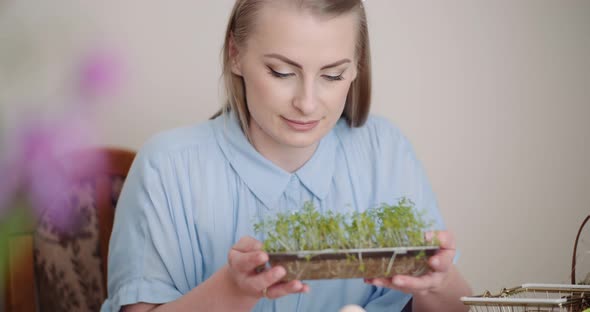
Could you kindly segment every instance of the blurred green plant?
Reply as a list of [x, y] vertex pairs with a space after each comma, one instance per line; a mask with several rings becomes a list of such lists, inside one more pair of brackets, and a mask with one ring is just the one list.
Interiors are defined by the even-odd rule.
[[9, 238], [14, 235], [20, 233], [29, 227], [30, 224], [33, 219], [32, 212], [30, 209], [30, 205], [28, 201], [22, 197], [20, 197], [12, 202], [13, 205], [13, 209], [9, 209], [0, 215], [0, 259], [7, 259], [9, 248]]

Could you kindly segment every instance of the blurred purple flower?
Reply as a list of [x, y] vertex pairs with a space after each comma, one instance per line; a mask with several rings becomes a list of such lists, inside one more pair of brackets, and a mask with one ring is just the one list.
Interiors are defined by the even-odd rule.
[[[16, 129], [7, 136], [0, 147], [0, 219], [15, 201], [24, 196], [28, 201], [34, 213], [39, 217], [47, 219], [60, 232], [72, 232], [80, 224], [74, 214], [77, 213], [70, 197], [72, 188], [83, 173], [92, 170], [98, 170], [105, 165], [105, 160], [101, 155], [90, 152], [86, 149], [94, 134], [94, 128], [90, 116], [89, 104], [93, 104], [98, 100], [115, 92], [121, 82], [122, 68], [120, 59], [114, 54], [103, 48], [94, 51], [82, 59], [74, 85], [76, 93], [70, 96], [75, 105], [70, 106], [70, 110], [53, 119], [25, 119], [18, 123]], [[84, 150], [88, 151], [83, 154], [83, 159], [79, 158], [74, 161], [75, 155]]]
[[81, 96], [85, 99], [92, 99], [113, 93], [117, 90], [122, 78], [122, 68], [121, 59], [114, 53], [102, 49], [96, 50], [84, 58], [80, 68], [79, 85], [79, 91]]
[[14, 152], [10, 160], [0, 166], [5, 172], [1, 175], [15, 177], [6, 183], [6, 194], [1, 195], [8, 201], [17, 194], [21, 194], [27, 197], [35, 213], [42, 218], [50, 219], [51, 225], [61, 232], [75, 231], [78, 224], [74, 216], [76, 207], [70, 204], [70, 195], [76, 179], [82, 175], [84, 170], [93, 170], [105, 164], [100, 156], [88, 154], [85, 156], [94, 156], [92, 160], [85, 159], [83, 163], [89, 165], [85, 167], [74, 160], [73, 155], [83, 149], [91, 137], [90, 128], [79, 123], [79, 119], [65, 119], [52, 121], [42, 120], [30, 121], [22, 124], [20, 128], [15, 131], [11, 139], [12, 144], [11, 148]]

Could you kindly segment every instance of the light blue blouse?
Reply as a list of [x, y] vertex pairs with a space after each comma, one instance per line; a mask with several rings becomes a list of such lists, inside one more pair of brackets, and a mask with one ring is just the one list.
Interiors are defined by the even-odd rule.
[[[194, 126], [167, 131], [154, 137], [140, 150], [127, 178], [116, 211], [114, 227], [110, 243], [108, 274], [108, 297], [100, 311], [118, 311], [122, 305], [140, 302], [163, 303], [177, 299], [204, 281], [226, 264], [228, 251], [242, 236], [249, 235], [264, 239], [253, 232], [253, 224], [265, 215], [301, 209], [305, 201], [312, 200], [320, 211], [359, 211], [385, 203], [396, 203], [399, 198], [407, 197], [434, 222], [436, 229], [445, 229], [435, 198], [424, 172], [410, 145], [397, 128], [385, 119], [371, 116], [362, 128], [349, 128], [344, 120], [340, 120], [332, 131], [322, 139], [312, 158], [295, 173], [286, 172], [260, 155], [246, 139], [235, 116], [230, 114]], [[261, 299], [253, 311], [337, 311], [346, 304], [359, 304], [369, 311], [401, 311], [412, 295], [364, 284], [362, 279], [308, 281], [312, 291], [307, 294], [294, 294], [274, 300]]]

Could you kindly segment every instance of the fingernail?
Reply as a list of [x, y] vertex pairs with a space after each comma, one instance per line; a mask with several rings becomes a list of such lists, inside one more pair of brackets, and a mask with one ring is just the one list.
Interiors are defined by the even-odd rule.
[[380, 281], [378, 280], [374, 280], [370, 283], [373, 283], [371, 284], [378, 287], [382, 287], [383, 285], [384, 284]]
[[397, 287], [401, 287], [406, 283], [402, 280], [404, 279], [398, 278], [394, 278], [394, 282], [393, 280], [394, 285], [399, 286]]
[[294, 290], [297, 291], [302, 290], [300, 289], [304, 286], [300, 283], [296, 283], [294, 286]]
[[282, 268], [278, 268], [274, 271], [273, 275], [275, 278], [279, 278], [284, 277], [282, 276], [286, 273], [284, 269]]
[[440, 263], [440, 260], [438, 258], [434, 258], [431, 262], [431, 265], [434, 267], [438, 267]]
[[254, 250], [261, 250], [263, 247], [263, 243], [259, 241], [256, 241], [254, 245]]

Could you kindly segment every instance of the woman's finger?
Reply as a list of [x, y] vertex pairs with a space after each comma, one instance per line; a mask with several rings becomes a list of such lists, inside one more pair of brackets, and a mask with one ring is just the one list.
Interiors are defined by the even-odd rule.
[[242, 252], [235, 249], [231, 249], [229, 253], [228, 258], [228, 262], [231, 268], [236, 271], [246, 274], [249, 274], [254, 272], [256, 268], [265, 265], [268, 260], [268, 256], [265, 252], [261, 251], [247, 252]]
[[428, 290], [434, 287], [437, 283], [437, 274], [427, 274], [420, 277], [415, 277], [404, 275], [399, 275], [395, 276], [391, 279], [391, 283], [395, 288], [405, 292], [415, 293], [416, 292]]
[[263, 245], [262, 242], [261, 242], [250, 236], [243, 236], [232, 248], [232, 249], [243, 252], [246, 252], [262, 250]]
[[262, 291], [263, 289], [271, 287], [275, 284], [280, 283], [281, 279], [286, 275], [286, 270], [281, 266], [276, 266], [257, 274], [253, 276], [248, 277], [247, 283], [251, 288]]
[[383, 278], [373, 278], [369, 279], [366, 279], [365, 282], [372, 285], [379, 287], [384, 287], [396, 289], [393, 285], [391, 279]]
[[266, 297], [270, 299], [274, 299], [282, 297], [294, 293], [309, 292], [309, 286], [305, 284], [298, 280], [293, 280], [295, 281], [291, 281], [284, 283], [279, 283], [267, 288]]
[[455, 255], [455, 250], [440, 250], [433, 256], [428, 259], [428, 263], [431, 269], [436, 272], [446, 272], [450, 270], [453, 264], [453, 260]]
[[448, 231], [440, 231], [436, 232], [437, 237], [440, 244], [441, 249], [446, 249], [453, 250], [456, 248], [455, 241], [454, 237], [452, 233]]

